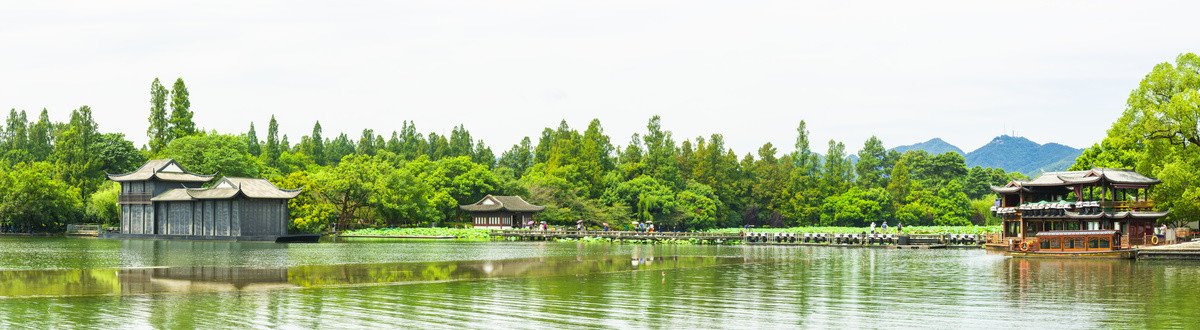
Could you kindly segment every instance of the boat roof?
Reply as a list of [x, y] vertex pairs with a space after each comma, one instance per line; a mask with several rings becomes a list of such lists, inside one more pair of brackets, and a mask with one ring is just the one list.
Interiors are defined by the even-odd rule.
[[1070, 230], [1066, 231], [1045, 231], [1039, 232], [1035, 235], [1038, 237], [1071, 236], [1107, 236], [1116, 234], [1119, 232], [1115, 230]]

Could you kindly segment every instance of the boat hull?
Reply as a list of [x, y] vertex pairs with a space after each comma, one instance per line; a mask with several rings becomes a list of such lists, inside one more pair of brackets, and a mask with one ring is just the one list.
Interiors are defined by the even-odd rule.
[[1105, 251], [1079, 252], [1052, 252], [1032, 251], [1028, 252], [1016, 251], [1010, 251], [1009, 255], [1015, 258], [1066, 258], [1095, 259], [1134, 259], [1137, 255], [1138, 249], [1131, 249], [1129, 250]]

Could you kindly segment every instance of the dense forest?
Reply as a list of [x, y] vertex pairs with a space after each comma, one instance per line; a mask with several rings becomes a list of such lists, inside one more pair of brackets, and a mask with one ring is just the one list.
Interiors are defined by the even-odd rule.
[[903, 152], [887, 151], [880, 140], [872, 136], [857, 154], [849, 155], [843, 142], [827, 141], [819, 154], [803, 121], [799, 121], [794, 144], [782, 150], [768, 142], [754, 152], [740, 154], [727, 147], [721, 134], [676, 140], [659, 116], [649, 118], [645, 131], [634, 135], [623, 145], [616, 144], [596, 119], [581, 131], [563, 122], [498, 154], [460, 125], [447, 134], [419, 133], [414, 123], [406, 122], [387, 136], [367, 128], [354, 138], [347, 134], [325, 135], [318, 120], [308, 135], [292, 141], [280, 132], [274, 117], [267, 123], [264, 141], [253, 122], [243, 134], [197, 129], [184, 80], [178, 78], [169, 90], [156, 78], [151, 84], [148, 144], [138, 148], [121, 133], [102, 133], [87, 105], [71, 111], [69, 123], [50, 123], [46, 109], [32, 122], [25, 111], [12, 110], [2, 130], [0, 175], [0, 215], [5, 231], [54, 231], [71, 222], [116, 223], [118, 186], [106, 180], [105, 173], [124, 173], [135, 169], [148, 159], [173, 158], [192, 172], [243, 177], [266, 177], [282, 188], [303, 188], [306, 192], [289, 203], [294, 232], [307, 232], [381, 226], [450, 225], [467, 221], [456, 205], [474, 202], [487, 194], [521, 195], [531, 202], [549, 207], [535, 217], [559, 225], [644, 220], [681, 229], [752, 226], [860, 226], [879, 221], [909, 225], [962, 225], [992, 221], [987, 209], [992, 203], [988, 185], [1006, 184], [1013, 176], [1000, 169], [967, 167], [960, 153], [931, 154], [918, 150]]

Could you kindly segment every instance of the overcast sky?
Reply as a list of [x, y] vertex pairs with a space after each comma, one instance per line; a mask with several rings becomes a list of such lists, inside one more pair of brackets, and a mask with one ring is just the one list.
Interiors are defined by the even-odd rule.
[[55, 120], [66, 120], [70, 109], [89, 104], [103, 131], [123, 132], [138, 145], [145, 143], [151, 81], [158, 76], [168, 85], [180, 76], [188, 85], [197, 126], [229, 133], [244, 133], [253, 120], [262, 139], [272, 113], [294, 144], [320, 120], [327, 138], [344, 131], [357, 139], [364, 127], [388, 137], [405, 120], [414, 120], [419, 131], [445, 133], [460, 123], [499, 153], [526, 136], [534, 137], [563, 119], [579, 130], [598, 117], [615, 144], [626, 145], [632, 132], [643, 132], [648, 118], [657, 113], [678, 140], [720, 132], [740, 155], [770, 141], [783, 152], [792, 149], [797, 123], [806, 119], [820, 153], [829, 139], [841, 140], [854, 152], [873, 134], [890, 147], [940, 137], [970, 152], [1006, 130], [1041, 143], [1054, 142], [1082, 148], [1100, 140], [1123, 109], [1128, 93], [1153, 66], [1200, 47], [1196, 2], [1076, 1], [1059, 3], [1007, 1], [984, 5], [949, 2], [883, 1], [438, 1], [219, 1], [77, 1], [0, 1], [0, 107], [37, 112], [47, 107]]

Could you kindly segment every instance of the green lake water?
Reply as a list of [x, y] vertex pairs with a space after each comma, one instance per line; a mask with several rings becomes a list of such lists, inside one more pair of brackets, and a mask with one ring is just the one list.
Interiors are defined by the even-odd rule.
[[762, 328], [766, 327], [1063, 328], [1196, 327], [1200, 322], [1200, 262], [1183, 261], [1067, 260], [1017, 260], [976, 249], [909, 250], [821, 247], [719, 246], [659, 246], [544, 242], [372, 241], [308, 244], [245, 243], [61, 238], [0, 238], [0, 327], [142, 327], [165, 328], [297, 327], [356, 328], [401, 327], [440, 328]]

